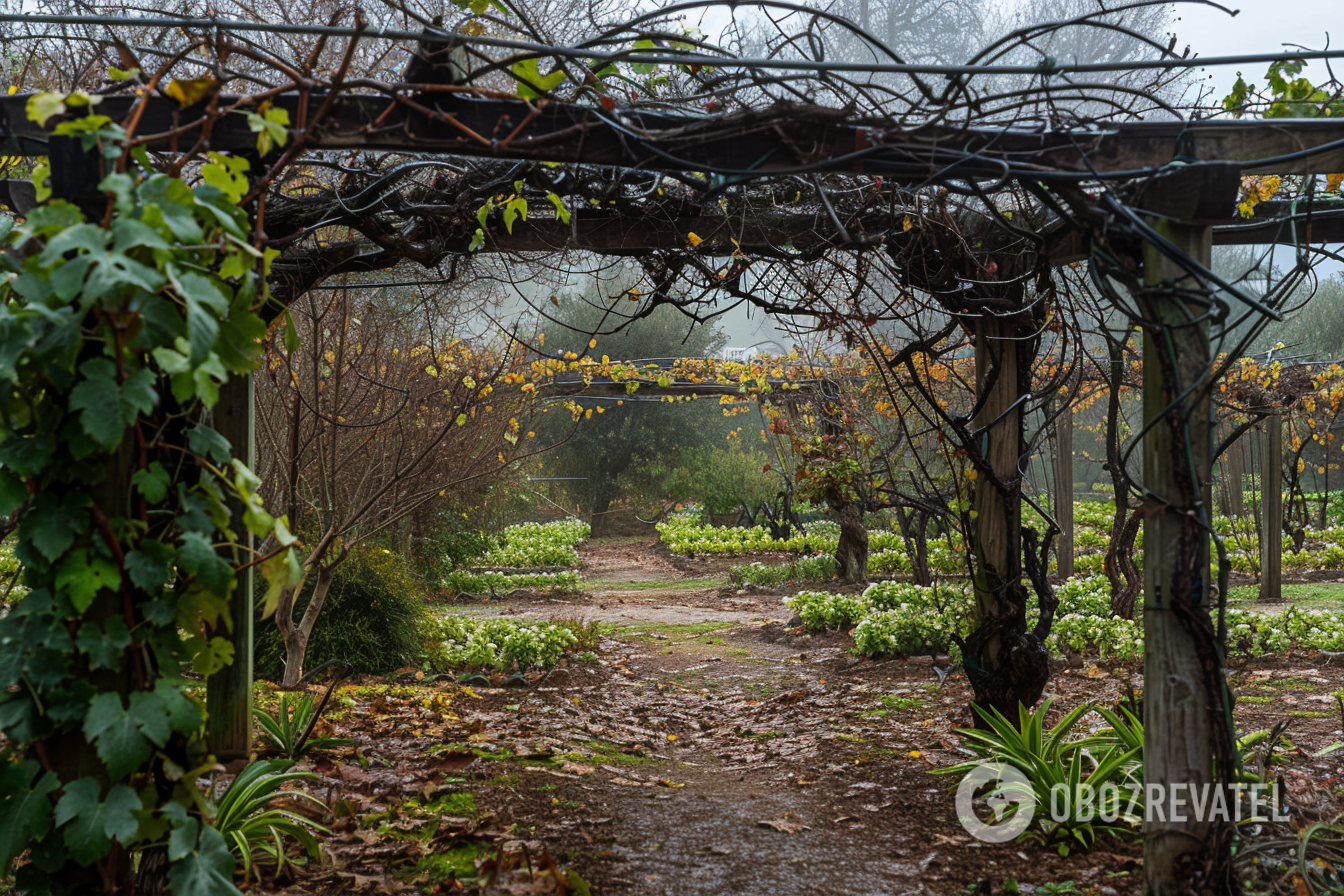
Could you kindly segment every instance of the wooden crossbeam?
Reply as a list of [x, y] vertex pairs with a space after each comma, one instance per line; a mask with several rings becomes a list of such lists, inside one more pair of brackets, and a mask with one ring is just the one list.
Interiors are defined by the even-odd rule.
[[[673, 171], [717, 170], [769, 174], [806, 167], [811, 172], [880, 174], [897, 180], [921, 181], [955, 160], [960, 177], [999, 177], [1005, 162], [1047, 178], [1053, 173], [1120, 172], [1154, 168], [1180, 158], [1245, 162], [1248, 171], [1287, 174], [1344, 170], [1344, 121], [1332, 119], [1257, 121], [1136, 121], [1098, 128], [1044, 132], [1012, 128], [928, 126], [902, 130], [885, 121], [853, 121], [834, 108], [780, 105], [764, 110], [726, 115], [678, 115], [640, 111], [612, 111], [566, 103], [475, 99], [457, 93], [437, 92], [398, 96], [346, 94], [335, 100], [325, 117], [316, 121], [325, 96], [309, 95], [305, 111], [297, 94], [275, 97], [273, 103], [290, 111], [290, 120], [314, 122], [302, 137], [310, 149], [390, 151], [605, 165]], [[205, 118], [204, 105], [182, 109], [175, 101], [158, 96], [149, 98], [135, 135], [152, 137], [150, 148], [167, 154], [195, 147], [200, 132], [187, 129]], [[45, 155], [49, 131], [26, 119], [26, 94], [0, 98], [0, 154]], [[227, 114], [212, 126], [208, 148], [240, 153], [255, 150], [256, 138], [243, 114]], [[106, 96], [96, 110], [117, 120], [126, 117], [137, 97]], [[238, 101], [237, 97], [222, 97], [220, 106]], [[1285, 157], [1267, 166], [1255, 161]]]

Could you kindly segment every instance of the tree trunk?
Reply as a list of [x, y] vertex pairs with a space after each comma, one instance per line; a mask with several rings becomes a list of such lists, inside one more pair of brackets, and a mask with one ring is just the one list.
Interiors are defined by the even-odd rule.
[[333, 580], [333, 570], [336, 564], [327, 565], [318, 564], [313, 592], [300, 622], [281, 629], [286, 651], [285, 667], [281, 685], [283, 690], [292, 690], [298, 688], [303, 677], [306, 652], [312, 632]]
[[[1211, 409], [1206, 379], [1211, 362], [1206, 306], [1167, 288], [1138, 295], [1144, 318], [1161, 323], [1145, 330], [1143, 477], [1148, 498], [1144, 513], [1145, 558], [1144, 663], [1145, 782], [1151, 787], [1209, 787], [1216, 764], [1220, 787], [1232, 781], [1232, 740], [1228, 725], [1230, 712], [1217, 641], [1209, 614], [1211, 513], [1204, 496], [1210, 476]], [[1169, 801], [1161, 815], [1154, 812], [1144, 821], [1144, 871], [1148, 895], [1238, 892], [1230, 870], [1231, 823], [1196, 818], [1190, 810], [1173, 812]], [[1211, 229], [1185, 226], [1158, 219], [1153, 226], [1207, 267], [1210, 257]], [[1195, 290], [1201, 287], [1152, 246], [1144, 246], [1145, 283]]]
[[1025, 394], [1026, 366], [1021, 364], [1024, 345], [1012, 320], [985, 315], [978, 322], [975, 347], [977, 391], [982, 402], [973, 422], [977, 442], [984, 446], [972, 501], [975, 513], [970, 528], [976, 608], [976, 628], [965, 642], [964, 663], [976, 703], [1015, 718], [1019, 705], [1031, 706], [1039, 699], [1050, 674], [1042, 632], [1048, 633], [1052, 608], [1042, 607], [1041, 624], [1035, 632], [1026, 629], [1027, 591], [1023, 581], [1022, 548], [1021, 478], [1018, 463], [1023, 450], [1023, 417], [1020, 397]]
[[1262, 601], [1277, 602], [1282, 600], [1282, 557], [1283, 519], [1282, 478], [1283, 461], [1282, 456], [1283, 438], [1282, 417], [1276, 414], [1265, 418], [1262, 484], [1264, 510], [1260, 540], [1261, 554], [1261, 577], [1259, 597]]
[[1072, 576], [1074, 572], [1073, 470], [1073, 413], [1070, 407], [1064, 407], [1055, 421], [1056, 453], [1054, 466], [1055, 478], [1055, 517], [1060, 530], [1056, 550], [1058, 576], [1061, 581]]
[[836, 507], [840, 525], [840, 538], [836, 553], [837, 571], [840, 578], [846, 583], [862, 583], [867, 581], [867, 565], [869, 549], [869, 541], [860, 506], [853, 501], [839, 501]]

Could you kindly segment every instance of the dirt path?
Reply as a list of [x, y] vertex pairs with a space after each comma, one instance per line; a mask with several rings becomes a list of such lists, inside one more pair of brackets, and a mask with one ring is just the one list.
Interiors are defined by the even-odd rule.
[[[736, 592], [679, 567], [650, 544], [585, 547], [590, 588], [580, 597], [509, 602], [478, 608], [483, 612], [582, 616], [613, 621], [619, 628], [601, 644], [596, 662], [558, 668], [524, 688], [463, 687], [450, 683], [407, 689], [399, 710], [378, 696], [364, 712], [384, 727], [350, 725], [366, 761], [388, 769], [386, 785], [359, 785], [368, 796], [357, 813], [402, 812], [387, 838], [426, 822], [405, 808], [446, 790], [451, 800], [470, 793], [471, 824], [535, 855], [549, 854], [583, 877], [598, 896], [959, 895], [989, 879], [996, 894], [1007, 877], [1031, 888], [1074, 881], [1075, 892], [1108, 895], [1141, 893], [1138, 843], [1105, 840], [1091, 853], [1064, 858], [1037, 843], [985, 846], [969, 839], [957, 820], [949, 781], [928, 772], [962, 759], [952, 727], [968, 723], [969, 690], [959, 673], [942, 678], [929, 662], [858, 660], [846, 635], [810, 636], [785, 628], [778, 595]], [[1284, 659], [1239, 670], [1239, 728], [1264, 728], [1288, 712], [1297, 749], [1288, 784], [1344, 777], [1344, 751], [1314, 760], [1308, 755], [1342, 736], [1329, 691], [1344, 684], [1344, 670]], [[471, 858], [454, 866], [465, 841], [457, 835], [406, 842], [407, 859], [389, 858], [401, 846], [378, 840], [385, 872], [378, 887], [450, 890], [440, 866], [473, 869]], [[1113, 703], [1142, 680], [1138, 668], [1058, 669], [1048, 691], [1065, 709], [1087, 699]], [[463, 757], [466, 767], [438, 766], [426, 754]], [[452, 719], [424, 708], [451, 701]], [[341, 884], [354, 892], [361, 878], [342, 871]], [[440, 814], [466, 815], [457, 802]]]

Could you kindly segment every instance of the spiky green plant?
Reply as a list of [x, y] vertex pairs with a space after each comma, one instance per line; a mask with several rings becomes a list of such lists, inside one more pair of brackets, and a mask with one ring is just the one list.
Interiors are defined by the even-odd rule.
[[[1000, 762], [1018, 769], [1026, 778], [1039, 811], [1038, 821], [1021, 836], [1056, 847], [1062, 856], [1076, 849], [1090, 850], [1100, 833], [1129, 837], [1140, 820], [1133, 810], [1141, 804], [1141, 732], [1139, 747], [1129, 746], [1123, 739], [1081, 738], [1072, 736], [1082, 717], [1097, 707], [1085, 702], [1066, 714], [1048, 730], [1044, 723], [1051, 701], [1046, 699], [1033, 711], [1021, 706], [1016, 725], [996, 710], [974, 707], [987, 728], [959, 730], [966, 746], [975, 754], [977, 759], [934, 771], [938, 774], [965, 774], [985, 762]], [[1061, 808], [1058, 793], [1068, 798]], [[1066, 810], [1056, 817], [1057, 807]]]
[[[315, 835], [330, 833], [326, 827], [279, 803], [284, 800], [300, 803], [307, 802], [326, 810], [325, 803], [305, 791], [285, 788], [287, 784], [318, 779], [313, 773], [291, 771], [294, 761], [274, 759], [252, 761], [229, 784], [216, 803], [213, 825], [223, 835], [230, 849], [241, 862], [246, 876], [260, 878], [260, 864], [273, 866], [277, 876], [288, 861], [303, 865], [308, 859], [321, 860], [321, 847]], [[301, 847], [298, 858], [287, 858], [287, 843], [291, 839]]]
[[350, 738], [311, 737], [312, 730], [316, 723], [319, 708], [310, 695], [302, 695], [293, 700], [289, 693], [281, 693], [276, 712], [272, 714], [259, 707], [253, 708], [254, 715], [265, 735], [274, 745], [274, 749], [290, 760], [297, 758], [306, 750], [351, 744]]

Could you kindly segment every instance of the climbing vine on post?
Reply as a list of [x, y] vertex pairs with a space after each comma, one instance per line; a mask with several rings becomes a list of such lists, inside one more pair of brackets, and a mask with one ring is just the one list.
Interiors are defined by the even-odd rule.
[[[257, 563], [276, 594], [298, 570], [286, 524], [263, 510], [255, 478], [209, 421], [222, 383], [255, 367], [265, 324], [256, 311], [266, 297], [267, 254], [254, 246], [247, 213], [237, 204], [247, 188], [245, 161], [212, 156], [196, 186], [155, 171], [143, 151], [124, 151], [125, 131], [106, 117], [90, 114], [55, 126], [55, 137], [73, 139], [97, 161], [101, 180], [93, 200], [50, 198], [19, 222], [0, 218], [0, 513], [17, 521], [16, 549], [30, 593], [0, 623], [0, 728], [10, 744], [0, 763], [0, 875], [28, 850], [14, 874], [18, 890], [34, 894], [126, 891], [138, 853], [141, 875], [164, 868], [173, 894], [232, 893], [232, 858], [195, 781], [213, 765], [202, 734], [203, 700], [185, 674], [209, 675], [230, 663], [229, 608], [238, 568]], [[249, 557], [230, 505], [239, 506], [247, 530], [280, 546], [268, 557]], [[33, 117], [59, 112], [75, 98], [46, 96], [32, 107]]]

